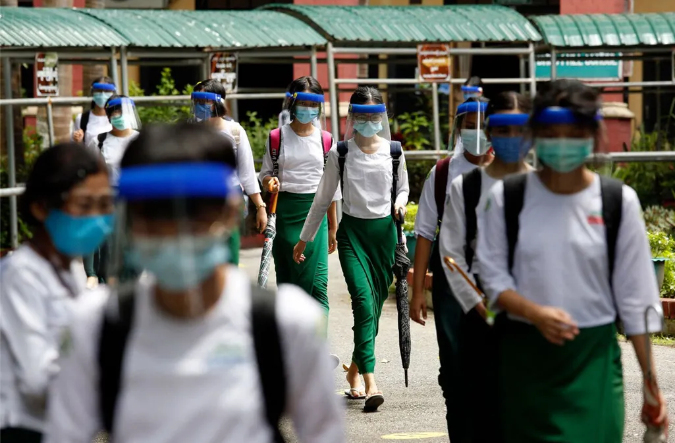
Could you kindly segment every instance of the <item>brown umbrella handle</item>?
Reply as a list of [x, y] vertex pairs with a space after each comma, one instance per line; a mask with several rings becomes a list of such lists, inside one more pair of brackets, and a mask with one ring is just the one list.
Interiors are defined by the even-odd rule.
[[[270, 214], [275, 214], [277, 205], [278, 191], [277, 193], [271, 194], [269, 206], [269, 210]], [[271, 192], [272, 188], [272, 181], [270, 180], [268, 184], [268, 191]]]
[[455, 260], [450, 257], [444, 257], [444, 261], [447, 267], [453, 272], [457, 270], [471, 287], [473, 288], [476, 293], [482, 297], [485, 297], [481, 290], [478, 288], [455, 261]]

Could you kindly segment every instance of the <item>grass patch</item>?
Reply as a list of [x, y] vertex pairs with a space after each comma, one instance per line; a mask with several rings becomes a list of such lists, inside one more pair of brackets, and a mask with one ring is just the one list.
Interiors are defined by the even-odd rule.
[[[666, 336], [661, 334], [655, 334], [657, 335], [652, 335], [651, 340], [653, 345], [675, 347], [675, 337]], [[617, 334], [619, 340], [624, 342], [628, 341], [625, 335]]]

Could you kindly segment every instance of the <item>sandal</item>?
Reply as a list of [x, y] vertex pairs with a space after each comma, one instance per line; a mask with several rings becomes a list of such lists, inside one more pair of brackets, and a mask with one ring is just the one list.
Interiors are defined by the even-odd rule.
[[364, 412], [376, 412], [379, 407], [384, 403], [384, 398], [383, 393], [379, 392], [366, 397], [364, 408]]
[[365, 390], [364, 386], [358, 386], [358, 387], [346, 389], [345, 390], [344, 392], [346, 397], [351, 400], [356, 400], [365, 399], [366, 397]]

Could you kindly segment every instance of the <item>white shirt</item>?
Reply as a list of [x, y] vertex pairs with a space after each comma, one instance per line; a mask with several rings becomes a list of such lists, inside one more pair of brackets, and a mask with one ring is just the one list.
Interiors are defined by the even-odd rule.
[[[348, 150], [344, 167], [343, 212], [353, 217], [364, 219], [378, 219], [391, 215], [391, 192], [393, 184], [393, 162], [390, 152], [390, 143], [386, 140], [382, 141], [377, 152], [370, 154], [365, 154], [352, 139], [347, 143]], [[300, 236], [301, 240], [307, 242], [313, 240], [340, 184], [340, 179], [337, 148], [333, 148], [329, 153], [326, 168]], [[395, 204], [406, 206], [409, 193], [408, 174], [404, 154], [401, 154], [400, 161]]]
[[0, 260], [0, 280], [3, 284], [0, 299], [0, 427], [20, 427], [42, 432], [44, 425], [45, 404], [48, 385], [59, 369], [57, 359], [64, 332], [69, 324], [74, 296], [85, 289], [86, 276], [81, 260], [73, 260], [69, 272], [59, 271], [60, 279], [54, 266], [37, 253], [29, 246], [24, 244], [11, 255]]
[[[503, 197], [503, 182], [495, 183], [485, 203], [478, 210], [478, 243], [477, 252], [481, 273], [481, 282], [492, 304], [503, 291], [510, 289], [515, 290], [522, 296], [541, 305], [557, 307], [568, 312], [581, 329], [613, 323], [616, 317], [615, 300], [627, 335], [645, 334], [644, 314], [647, 307], [653, 305], [661, 312], [658, 289], [639, 201], [634, 189], [623, 185], [623, 207], [616, 248], [616, 260], [613, 278], [614, 297], [609, 285], [609, 269], [603, 220], [599, 177], [584, 190], [572, 195], [554, 194], [545, 187], [535, 173], [528, 173], [524, 204], [519, 219], [520, 229], [514, 257], [513, 276], [508, 271], [508, 244], [505, 232]], [[650, 319], [648, 333], [662, 330], [659, 318], [654, 314]]]
[[[96, 138], [100, 133], [109, 132], [113, 129], [111, 124], [108, 119], [107, 115], [99, 116], [95, 115], [93, 112], [89, 112], [89, 120], [84, 134], [83, 143], [87, 147], [91, 140]], [[82, 115], [80, 112], [76, 117], [73, 129], [73, 134], [80, 129]]]
[[[261, 192], [256, 174], [252, 150], [250, 144], [246, 131], [239, 125], [232, 121], [226, 121], [226, 129], [221, 131], [233, 137], [239, 142], [235, 144], [235, 154], [237, 166], [236, 170], [237, 184], [241, 184], [246, 194], [250, 196]], [[233, 133], [233, 125], [239, 126], [238, 131], [238, 136]]]
[[[308, 136], [298, 136], [288, 124], [281, 128], [281, 147], [278, 160], [279, 171], [280, 191], [298, 194], [309, 194], [316, 193], [322, 176], [324, 172], [324, 160], [322, 135], [320, 129], [314, 127], [314, 132]], [[260, 182], [267, 176], [273, 176], [273, 164], [269, 148], [269, 138], [266, 144], [262, 168], [259, 176]], [[333, 201], [341, 199], [341, 194], [338, 186]]]
[[[123, 388], [118, 398], [114, 441], [128, 443], [272, 443], [272, 431], [267, 425], [251, 330], [250, 279], [241, 271], [230, 266], [224, 294], [206, 317], [192, 320], [179, 320], [169, 317], [156, 307], [150, 294], [153, 282], [150, 277], [137, 286], [133, 326], [127, 344], [122, 377]], [[344, 443], [343, 409], [335, 390], [327, 345], [321, 335], [324, 314], [318, 304], [297, 287], [281, 285], [276, 308], [288, 383], [288, 414], [292, 418], [299, 441], [305, 443]], [[94, 291], [78, 301], [74, 311], [75, 319], [72, 330], [73, 346], [71, 352], [63, 356], [62, 371], [50, 390], [47, 443], [90, 443], [100, 427], [98, 396], [98, 367], [97, 358], [99, 334], [107, 293]]]
[[[450, 256], [475, 284], [474, 274], [480, 274], [479, 264], [475, 254], [470, 272], [465, 256], [466, 219], [463, 192], [463, 176], [461, 175], [452, 181], [450, 192], [445, 204], [444, 215], [439, 236], [439, 250], [442, 261], [445, 256]], [[459, 272], [450, 270], [443, 264], [445, 275], [452, 289], [452, 293], [466, 314], [480, 302], [481, 298], [467, 282]], [[485, 169], [481, 169], [481, 201], [488, 194], [490, 189], [498, 180], [488, 175]], [[475, 243], [473, 246], [475, 251]]]
[[134, 131], [128, 137], [119, 137], [115, 136], [111, 133], [108, 133], [104, 141], [101, 149], [99, 149], [99, 142], [97, 137], [93, 138], [87, 146], [91, 150], [97, 154], [102, 155], [109, 169], [111, 182], [113, 186], [116, 186], [119, 180], [121, 160], [128, 146], [138, 135], [138, 131]]
[[[438, 211], [436, 205], [435, 194], [436, 166], [434, 166], [428, 175], [423, 186], [417, 214], [415, 221], [415, 234], [431, 241], [435, 241], [438, 221]], [[451, 182], [457, 177], [476, 168], [478, 166], [471, 163], [462, 155], [450, 159], [448, 173], [448, 180], [446, 186], [445, 197], [445, 204], [447, 205]]]

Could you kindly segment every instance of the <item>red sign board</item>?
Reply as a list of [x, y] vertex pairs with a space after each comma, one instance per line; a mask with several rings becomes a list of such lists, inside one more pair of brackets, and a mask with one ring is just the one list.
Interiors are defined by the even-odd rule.
[[236, 91], [237, 67], [238, 69], [237, 56], [233, 53], [215, 53], [211, 55], [211, 79], [218, 80], [222, 82], [228, 94]]
[[57, 53], [38, 53], [35, 57], [34, 71], [35, 87], [34, 89], [36, 97], [53, 96], [59, 96], [58, 77], [58, 57]]
[[446, 44], [427, 44], [423, 45], [419, 45], [417, 50], [418, 58], [418, 69], [420, 80], [427, 82], [440, 82], [444, 83], [449, 82], [451, 75], [451, 66], [450, 47]]

